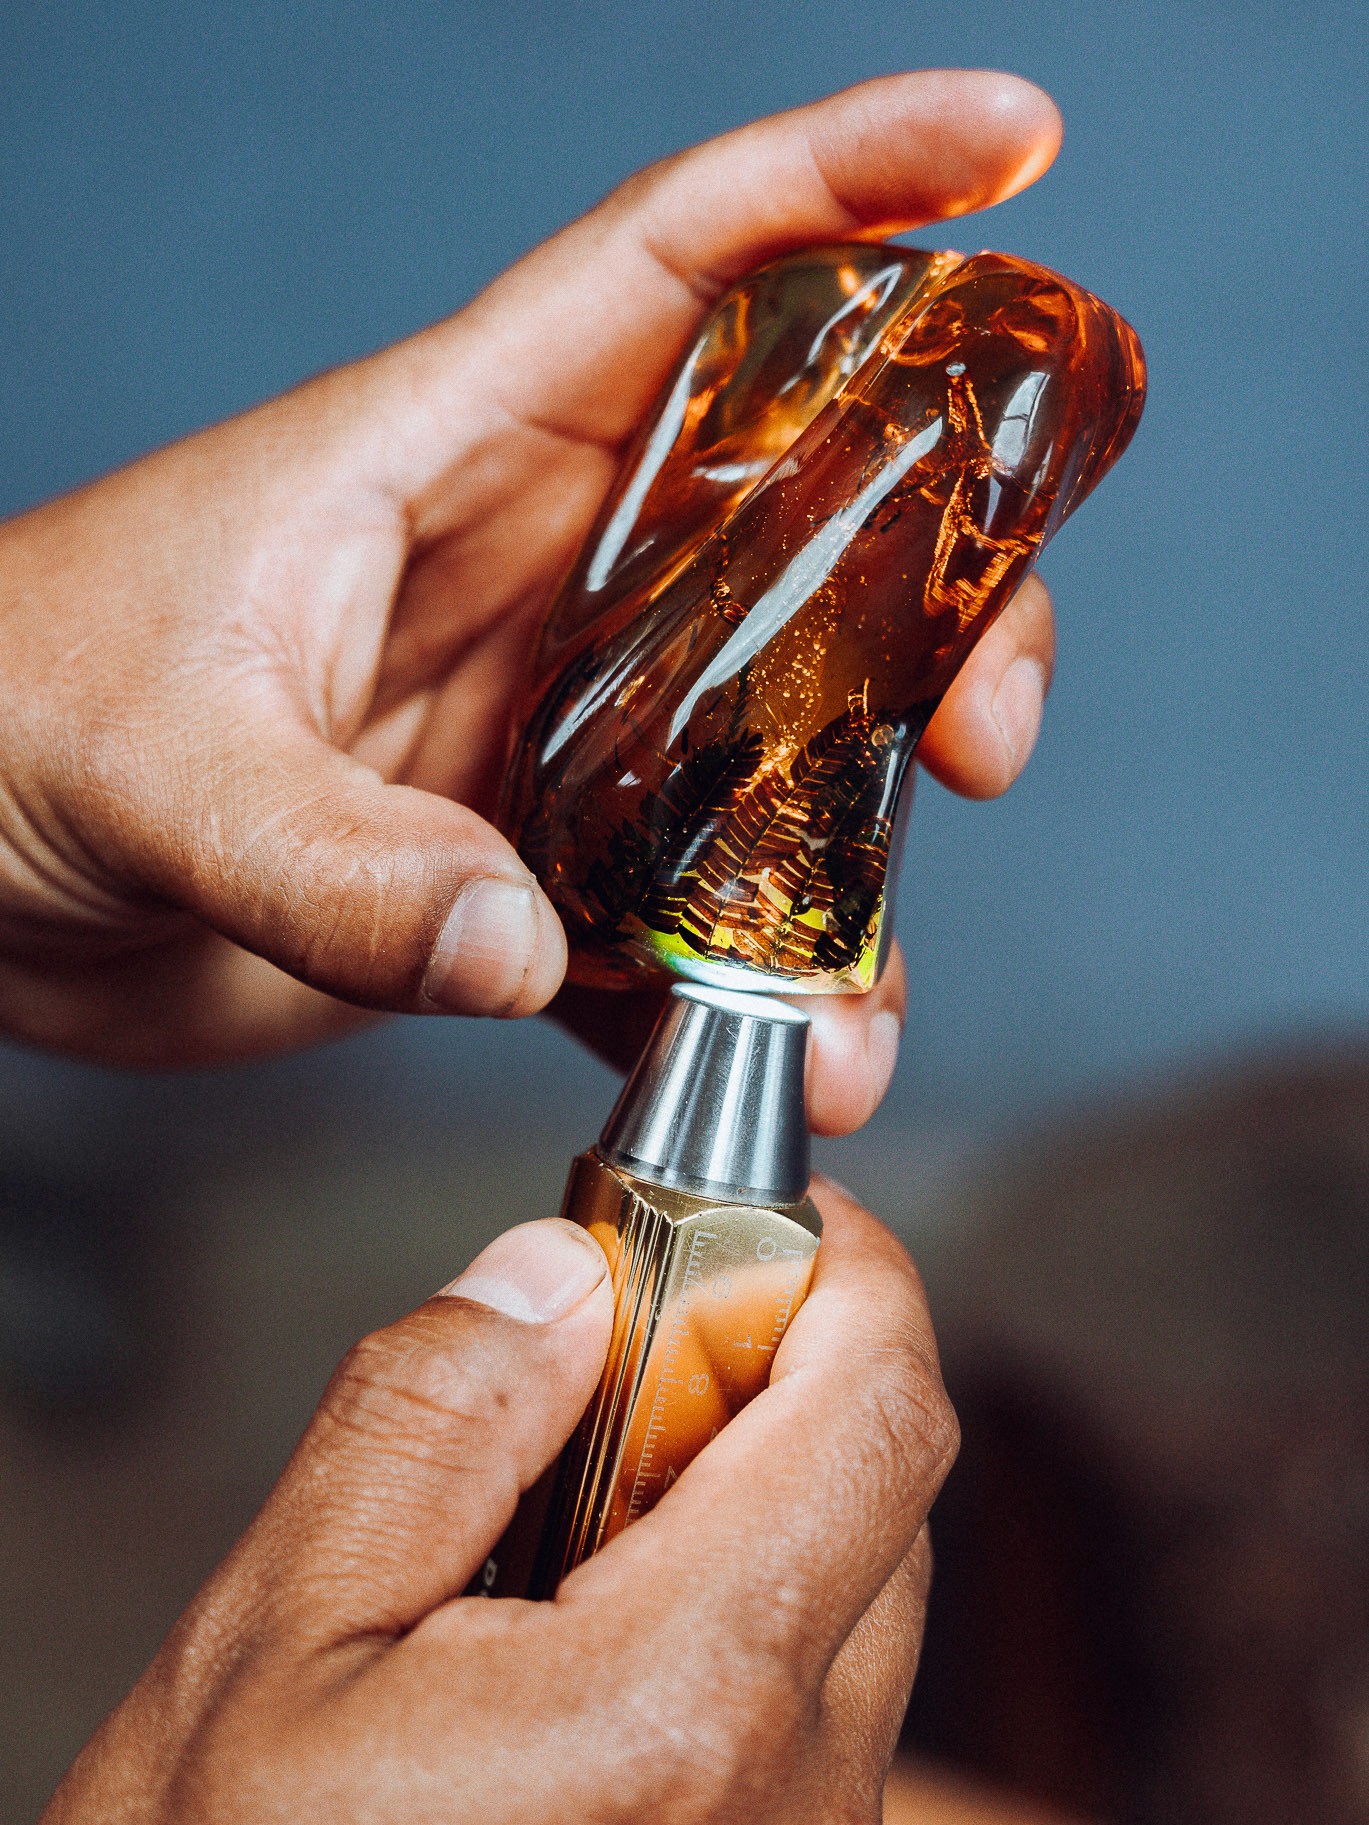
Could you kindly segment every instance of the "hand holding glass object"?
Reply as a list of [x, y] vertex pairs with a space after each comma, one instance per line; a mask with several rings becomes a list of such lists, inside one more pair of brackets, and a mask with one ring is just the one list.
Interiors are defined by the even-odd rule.
[[1136, 334], [1111, 308], [1059, 275], [1009, 255], [933, 253], [857, 243], [816, 248], [776, 262], [731, 287], [705, 324], [642, 431], [545, 626], [504, 808], [504, 824], [560, 914], [570, 939], [572, 981], [611, 987], [666, 973], [715, 984], [811, 991], [870, 988], [890, 933], [888, 873], [909, 759], [950, 683], [1048, 539], [1123, 451], [1142, 412], [1145, 367]]
[[[1113, 311], [1068, 281], [1019, 259], [844, 245], [797, 254], [745, 279], [725, 295], [662, 395], [548, 620], [507, 797], [506, 826], [567, 925], [573, 980], [609, 988], [667, 972], [696, 981], [660, 1025], [598, 1147], [578, 1160], [562, 1211], [601, 1239], [614, 1271], [615, 1330], [600, 1388], [560, 1461], [483, 1569], [481, 1589], [552, 1596], [564, 1574], [650, 1507], [708, 1439], [766, 1385], [773, 1352], [808, 1288], [821, 1224], [802, 1202], [808, 1164], [777, 1190], [736, 1163], [774, 1128], [802, 1129], [802, 1047], [788, 1046], [786, 1070], [757, 1071], [741, 1030], [771, 1027], [771, 1054], [798, 1015], [773, 999], [727, 989], [866, 990], [876, 981], [890, 925], [887, 878], [907, 764], [951, 681], [1051, 534], [1124, 449], [1143, 407], [1144, 369], [1137, 337]], [[623, 1123], [656, 1136], [643, 1155], [621, 1153]], [[784, 1254], [783, 1285], [756, 1274]]]

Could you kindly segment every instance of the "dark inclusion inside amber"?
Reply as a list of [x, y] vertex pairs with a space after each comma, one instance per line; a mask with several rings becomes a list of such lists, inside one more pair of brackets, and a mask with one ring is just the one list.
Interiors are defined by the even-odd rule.
[[792, 255], [742, 280], [718, 304], [645, 425], [546, 624], [508, 788], [503, 821], [567, 925], [573, 980], [610, 986], [665, 972], [712, 981], [760, 974], [793, 989], [867, 988], [877, 975], [888, 919], [887, 879], [902, 784], [915, 746], [952, 679], [1053, 532], [1124, 450], [1142, 410], [1145, 368], [1136, 335], [1110, 307], [1054, 273], [1014, 258], [844, 245]]

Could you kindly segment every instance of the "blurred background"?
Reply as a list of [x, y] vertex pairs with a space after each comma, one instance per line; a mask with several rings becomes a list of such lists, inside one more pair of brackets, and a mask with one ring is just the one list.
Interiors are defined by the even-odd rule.
[[[968, 1442], [942, 1508], [940, 1591], [908, 1738], [943, 1765], [1081, 1818], [1333, 1825], [1369, 1820], [1369, 628], [1364, 596], [1369, 17], [1362, 5], [984, 0], [970, 6], [814, 0], [539, 3], [9, 0], [0, 11], [0, 513], [11, 513], [444, 314], [635, 167], [729, 126], [884, 70], [986, 64], [1035, 78], [1062, 104], [1067, 138], [1057, 166], [1022, 198], [920, 241], [1003, 248], [1058, 267], [1114, 303], [1139, 329], [1151, 364], [1151, 403], [1128, 457], [1047, 554], [1061, 631], [1059, 671], [1037, 757], [1003, 803], [967, 806], [921, 781], [900, 902], [913, 991], [904, 1061], [879, 1118], [820, 1159], [894, 1223], [925, 1265]], [[567, 1159], [598, 1131], [613, 1079], [548, 1025], [407, 1021], [290, 1062], [171, 1080], [122, 1075], [0, 1051], [0, 1821], [26, 1821], [259, 1501], [347, 1342], [432, 1292], [502, 1225], [556, 1210]]]

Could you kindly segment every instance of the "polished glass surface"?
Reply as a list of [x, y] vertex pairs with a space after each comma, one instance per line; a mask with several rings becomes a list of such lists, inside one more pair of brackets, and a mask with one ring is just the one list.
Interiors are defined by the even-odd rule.
[[889, 926], [888, 876], [902, 789], [917, 742], [960, 667], [1053, 533], [1125, 449], [1144, 404], [1144, 362], [1135, 332], [1109, 307], [1059, 275], [1009, 255], [931, 253], [861, 243], [790, 255], [740, 282], [716, 306], [646, 423], [546, 624], [506, 793], [503, 822], [562, 916], [571, 944], [571, 979], [610, 987], [664, 973], [717, 983], [818, 991], [868, 988], [877, 975]]

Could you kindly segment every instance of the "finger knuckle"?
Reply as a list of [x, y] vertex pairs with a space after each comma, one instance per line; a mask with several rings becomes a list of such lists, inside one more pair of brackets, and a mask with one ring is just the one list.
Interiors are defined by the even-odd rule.
[[896, 1488], [911, 1494], [930, 1485], [933, 1491], [941, 1485], [959, 1449], [959, 1424], [936, 1364], [918, 1344], [910, 1342], [885, 1352], [874, 1364], [866, 1386], [866, 1409], [876, 1450]]
[[662, 193], [682, 161], [682, 155], [677, 153], [665, 156], [639, 168], [619, 181], [606, 199], [603, 207], [606, 215], [638, 230], [651, 219], [659, 203]]
[[322, 1409], [327, 1424], [385, 1445], [387, 1452], [442, 1456], [465, 1469], [473, 1459], [498, 1461], [500, 1454], [497, 1434], [510, 1396], [498, 1377], [482, 1372], [483, 1356], [475, 1343], [456, 1353], [419, 1321], [420, 1316], [369, 1334], [348, 1352], [330, 1384]]
[[[433, 935], [427, 930], [431, 861], [370, 818], [319, 807], [292, 847], [292, 877], [296, 887], [294, 902], [282, 905], [277, 929], [284, 962], [305, 980], [366, 1005], [385, 1005], [398, 993], [415, 988]], [[273, 857], [262, 857], [263, 869], [273, 868]]]

